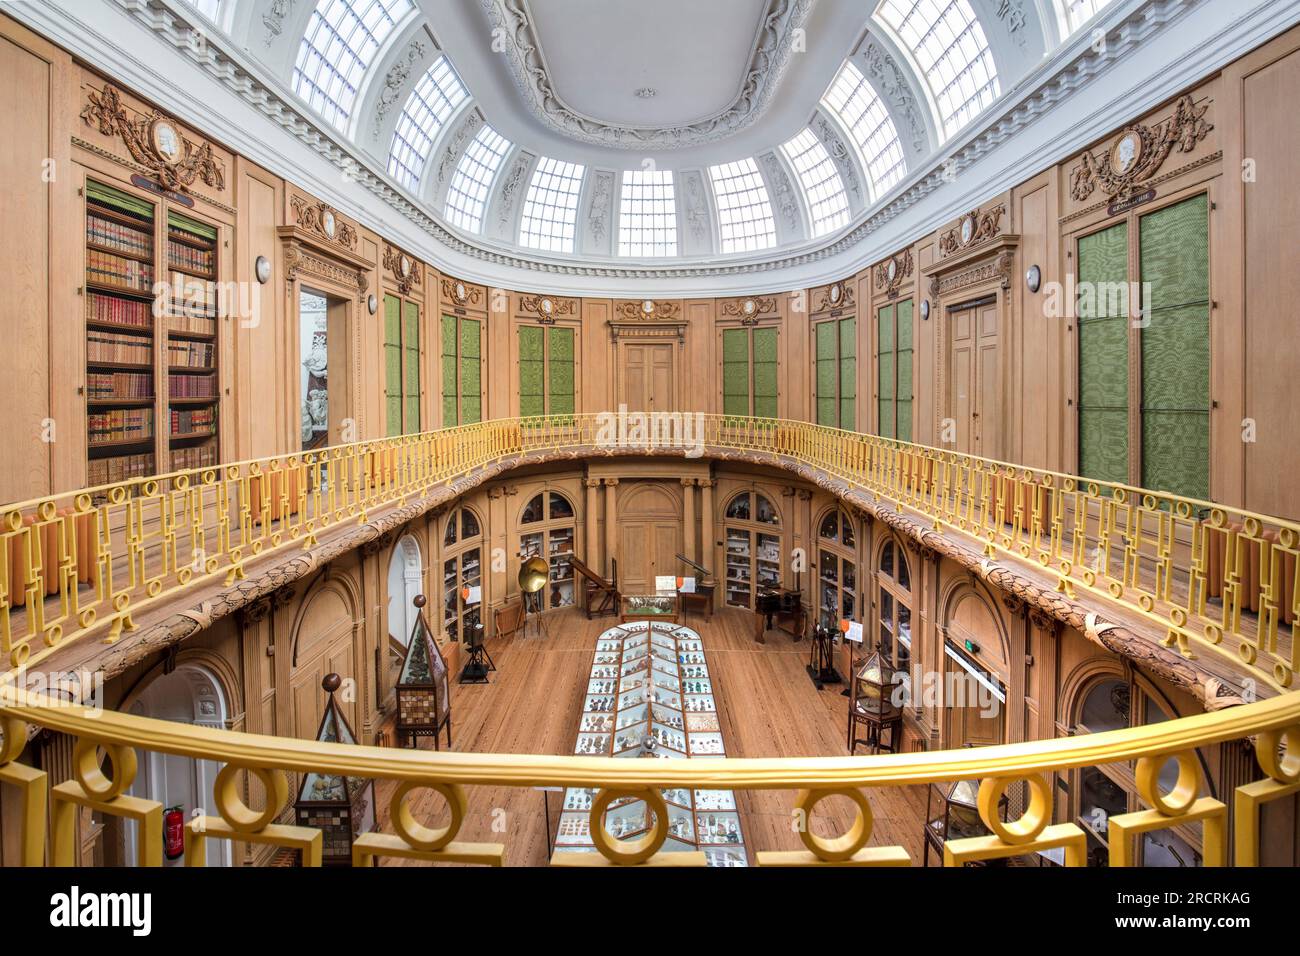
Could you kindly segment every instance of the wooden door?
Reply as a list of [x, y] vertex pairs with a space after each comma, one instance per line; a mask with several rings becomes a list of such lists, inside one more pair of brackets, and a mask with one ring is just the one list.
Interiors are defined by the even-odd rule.
[[654, 594], [656, 577], [662, 575], [676, 575], [678, 563], [675, 555], [681, 551], [681, 525], [678, 519], [661, 518], [623, 522], [620, 535], [620, 574], [623, 592], [631, 594]]
[[622, 386], [619, 402], [627, 406], [629, 411], [675, 411], [675, 359], [673, 344], [632, 344], [625, 345], [621, 380]]
[[992, 301], [953, 311], [949, 318], [950, 358], [949, 362], [950, 384], [949, 410], [956, 427], [955, 450], [978, 456], [998, 458], [1002, 453], [1002, 434], [999, 315], [997, 301]]

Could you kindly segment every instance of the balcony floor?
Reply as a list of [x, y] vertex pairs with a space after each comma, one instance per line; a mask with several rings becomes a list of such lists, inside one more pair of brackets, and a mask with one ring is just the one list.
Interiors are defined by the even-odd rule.
[[[753, 614], [723, 609], [709, 623], [694, 613], [685, 624], [701, 634], [714, 684], [728, 756], [746, 757], [844, 756], [848, 702], [837, 685], [818, 692], [806, 672], [809, 642], [794, 643], [785, 633], [771, 631], [764, 646], [752, 641]], [[488, 648], [498, 668], [490, 685], [452, 685], [453, 749], [460, 751], [557, 755], [572, 753], [597, 635], [618, 621], [612, 615], [589, 621], [577, 610], [565, 610], [547, 617], [551, 637], [528, 636], [489, 641]], [[469, 812], [457, 841], [503, 842], [508, 866], [541, 866], [547, 863], [547, 841], [542, 792], [530, 789], [468, 787]], [[920, 866], [926, 795], [924, 786], [873, 790], [870, 795], [874, 821], [871, 845], [902, 845]], [[791, 850], [804, 848], [790, 824], [795, 791], [750, 791], [737, 794], [751, 860], [755, 850]], [[823, 800], [812, 820], [813, 832], [829, 837], [844, 832], [852, 821], [852, 807], [844, 797]], [[411, 798], [416, 818], [435, 827], [446, 823], [445, 804], [438, 795], [422, 790]], [[388, 832], [388, 803], [395, 784], [379, 782], [377, 796], [381, 828]], [[559, 793], [551, 793], [552, 823], [558, 821]], [[506, 832], [493, 832], [493, 821], [503, 818]]]

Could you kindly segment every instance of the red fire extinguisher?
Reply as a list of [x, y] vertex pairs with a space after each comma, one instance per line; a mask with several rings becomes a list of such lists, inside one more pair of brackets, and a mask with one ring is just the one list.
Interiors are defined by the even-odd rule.
[[184, 833], [185, 819], [183, 806], [178, 805], [165, 809], [163, 818], [165, 855], [168, 860], [175, 860], [184, 855]]

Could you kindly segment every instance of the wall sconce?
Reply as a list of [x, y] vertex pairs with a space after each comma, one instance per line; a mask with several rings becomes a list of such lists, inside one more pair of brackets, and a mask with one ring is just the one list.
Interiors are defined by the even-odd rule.
[[920, 305], [920, 313], [923, 321], [928, 321], [930, 316], [931, 306], [929, 299], [923, 299]]
[[373, 316], [378, 312], [378, 301], [376, 295], [372, 293], [369, 296], [367, 300], [367, 307], [370, 315]]
[[258, 256], [255, 262], [255, 277], [260, 284], [265, 284], [271, 279], [272, 267], [270, 260], [264, 256]]
[[1026, 274], [1026, 281], [1028, 289], [1032, 293], [1037, 293], [1041, 287], [1041, 268], [1037, 265], [1033, 265], [1028, 270]]

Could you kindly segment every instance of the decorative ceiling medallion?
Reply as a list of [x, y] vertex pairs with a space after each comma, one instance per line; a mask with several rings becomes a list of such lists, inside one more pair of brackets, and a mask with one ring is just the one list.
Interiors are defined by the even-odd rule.
[[501, 30], [508, 39], [503, 50], [525, 104], [538, 119], [554, 131], [582, 142], [620, 149], [680, 149], [720, 140], [750, 126], [767, 110], [797, 47], [795, 38], [808, 19], [815, 0], [768, 0], [757, 42], [740, 91], [730, 106], [712, 117], [689, 125], [666, 127], [630, 127], [604, 123], [571, 109], [557, 92], [551, 79], [527, 0], [480, 0], [494, 30]]
[[1134, 124], [1123, 130], [1113, 144], [1100, 157], [1086, 150], [1071, 174], [1071, 196], [1077, 202], [1087, 201], [1099, 187], [1109, 199], [1123, 201], [1144, 189], [1148, 181], [1155, 176], [1175, 148], [1184, 153], [1192, 153], [1215, 127], [1204, 119], [1209, 107], [1208, 99], [1198, 106], [1191, 95], [1185, 95], [1178, 101], [1172, 115], [1153, 126]]
[[986, 210], [975, 210], [963, 216], [956, 225], [941, 235], [938, 241], [941, 257], [947, 257], [982, 243], [999, 235], [1002, 230], [1002, 218], [1007, 210], [1004, 203]]
[[383, 265], [392, 275], [401, 294], [408, 295], [413, 289], [422, 286], [422, 275], [418, 264], [410, 257], [386, 243], [383, 261]]
[[680, 308], [676, 303], [672, 302], [649, 300], [619, 302], [615, 308], [625, 321], [674, 321], [678, 319]]
[[462, 281], [447, 278], [443, 278], [441, 285], [442, 294], [444, 298], [452, 301], [460, 306], [471, 305], [477, 306], [483, 297], [482, 289], [477, 286], [470, 286]]
[[92, 90], [87, 94], [87, 103], [80, 114], [83, 122], [96, 128], [102, 135], [120, 137], [134, 161], [149, 170], [167, 190], [189, 192], [197, 179], [214, 190], [225, 191], [225, 167], [215, 158], [210, 142], [198, 147], [182, 135], [177, 126], [156, 110], [146, 117], [131, 120], [117, 90], [107, 83], [100, 92]]
[[763, 315], [778, 315], [778, 300], [773, 296], [755, 297], [722, 301], [719, 308], [720, 316], [726, 318], [739, 317], [744, 325], [756, 324]]
[[335, 210], [324, 202], [315, 202], [301, 195], [295, 195], [290, 199], [296, 225], [307, 232], [339, 245], [351, 251], [356, 251], [359, 240], [358, 232], [352, 225], [337, 218]]
[[914, 273], [914, 262], [910, 247], [875, 267], [875, 283], [877, 290], [884, 291], [889, 298], [896, 297], [904, 282], [912, 277]]
[[534, 295], [520, 297], [520, 310], [525, 313], [535, 315], [539, 323], [546, 324], [553, 324], [558, 316], [573, 316], [577, 314], [578, 300], [570, 298], [555, 299], [549, 296]]

